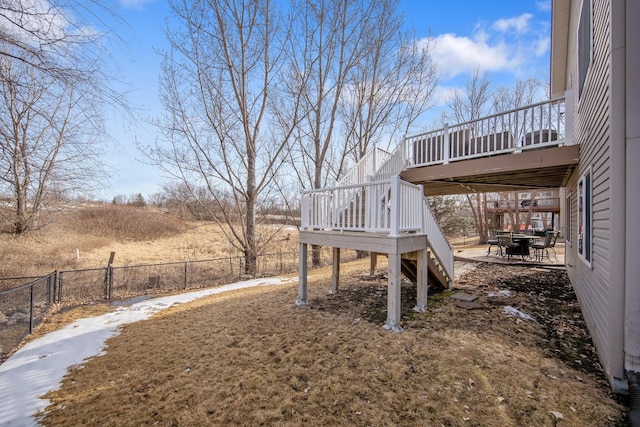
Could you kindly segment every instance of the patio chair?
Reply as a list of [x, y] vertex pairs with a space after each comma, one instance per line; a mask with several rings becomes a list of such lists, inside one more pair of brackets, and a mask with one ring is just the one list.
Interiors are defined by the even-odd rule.
[[[502, 233], [498, 235], [500, 249], [503, 257], [506, 255], [509, 262], [511, 256], [514, 249], [519, 247], [519, 243], [513, 241], [512, 233]], [[502, 253], [502, 248], [504, 248], [504, 253]]]
[[487, 256], [489, 256], [491, 251], [492, 246], [496, 246], [496, 256], [501, 250], [500, 244], [498, 237], [497, 230], [493, 229], [487, 241], [488, 245], [489, 245], [487, 253]]
[[537, 242], [531, 245], [534, 250], [535, 257], [536, 261], [542, 261], [546, 252], [548, 258], [550, 262], [550, 259], [548, 250], [550, 247], [554, 237], [554, 233], [548, 232], [543, 242]]
[[558, 260], [557, 254], [555, 250], [555, 245], [560, 233], [559, 231], [554, 231], [553, 234], [553, 238], [549, 247], [548, 250], [550, 249], [554, 254], [554, 258], [557, 262]]

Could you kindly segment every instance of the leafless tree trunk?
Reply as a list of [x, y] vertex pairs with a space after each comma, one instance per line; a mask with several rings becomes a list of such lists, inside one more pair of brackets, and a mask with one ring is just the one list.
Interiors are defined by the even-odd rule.
[[99, 161], [98, 131], [101, 127], [101, 115], [91, 88], [84, 85], [76, 85], [57, 80], [11, 55], [0, 56], [0, 193], [10, 195], [12, 210], [9, 218], [14, 233], [19, 234], [36, 227], [44, 207], [51, 207], [52, 202], [60, 200], [65, 190], [78, 190], [99, 176], [100, 168]]
[[[300, 99], [300, 103], [289, 109], [302, 119], [297, 125], [288, 153], [296, 175], [303, 188], [323, 188], [329, 181], [337, 178], [335, 166], [343, 156], [334, 139], [339, 117], [338, 111], [350, 73], [363, 55], [363, 26], [370, 18], [372, 6], [366, 2], [362, 3], [351, 0], [330, 0], [319, 2], [312, 0], [292, 0], [291, 5], [292, 36], [289, 42], [287, 64], [290, 74], [286, 87], [292, 98]], [[320, 262], [320, 247], [314, 246], [312, 250], [312, 263], [317, 266]]]
[[[272, 184], [284, 159], [282, 154], [288, 139], [287, 129], [268, 127], [264, 123], [275, 123], [278, 119], [269, 112], [278, 104], [272, 92], [277, 83], [279, 62], [282, 52], [280, 20], [272, 1], [232, 0], [174, 0], [169, 3], [180, 27], [166, 31], [172, 50], [166, 54], [163, 62], [162, 93], [166, 114], [161, 124], [169, 145], [158, 144], [147, 152], [157, 165], [186, 185], [194, 198], [202, 202], [196, 189], [204, 187], [221, 217], [213, 216], [215, 220], [227, 226], [222, 228], [233, 247], [245, 256], [245, 274], [256, 274], [256, 260], [262, 243], [256, 239], [256, 209], [262, 195]], [[295, 117], [290, 117], [289, 130], [295, 122]]]

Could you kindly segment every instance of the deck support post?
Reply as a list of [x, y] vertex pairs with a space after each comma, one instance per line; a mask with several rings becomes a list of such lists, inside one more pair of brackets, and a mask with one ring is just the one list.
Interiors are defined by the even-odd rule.
[[388, 307], [387, 320], [384, 328], [394, 332], [402, 332], [403, 328], [400, 326], [401, 308], [401, 254], [397, 253], [398, 254], [388, 254]]
[[370, 252], [370, 277], [374, 277], [376, 273], [377, 265], [377, 253], [373, 252]]
[[298, 294], [298, 298], [296, 302], [296, 306], [303, 306], [308, 305], [307, 298], [307, 267], [308, 245], [305, 243], [299, 243], [299, 275]]
[[413, 310], [417, 312], [425, 312], [427, 308], [428, 286], [428, 251], [426, 249], [418, 251], [417, 264], [417, 298], [416, 305]]
[[339, 285], [340, 265], [340, 247], [334, 247], [333, 250], [332, 271], [332, 275], [331, 286], [330, 294], [334, 294], [337, 293]]

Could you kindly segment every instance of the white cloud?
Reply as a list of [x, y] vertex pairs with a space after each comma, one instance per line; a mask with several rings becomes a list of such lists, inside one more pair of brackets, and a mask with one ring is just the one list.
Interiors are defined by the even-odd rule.
[[536, 2], [536, 6], [539, 11], [543, 11], [546, 12], [551, 11], [551, 0], [541, 0]]
[[502, 19], [495, 21], [492, 27], [496, 30], [501, 32], [505, 32], [510, 30], [514, 30], [518, 33], [523, 33], [527, 31], [529, 27], [529, 22], [533, 16], [533, 15], [529, 13], [525, 13], [521, 15], [516, 17]]
[[436, 106], [442, 106], [446, 105], [447, 101], [448, 100], [458, 93], [464, 89], [459, 87], [437, 86], [434, 97], [436, 102]]
[[156, 0], [121, 0], [121, 3], [123, 7], [128, 8], [137, 9], [141, 8], [147, 4], [154, 2]]
[[480, 32], [471, 38], [449, 33], [440, 35], [435, 38], [435, 47], [432, 54], [440, 72], [445, 78], [449, 78], [472, 71], [477, 68], [483, 71], [496, 71], [518, 67], [519, 63], [511, 52], [509, 46], [502, 42], [490, 45], [484, 33]]
[[471, 73], [476, 69], [483, 73], [490, 73], [499, 72], [511, 74], [518, 78], [528, 78], [534, 69], [539, 70], [544, 68], [539, 61], [548, 54], [549, 48], [548, 26], [542, 22], [534, 24], [534, 15], [527, 12], [519, 16], [501, 19], [489, 25], [477, 24], [471, 35], [460, 35], [453, 33], [440, 34], [431, 40], [435, 45], [432, 51], [432, 56], [444, 82], [457, 76]]

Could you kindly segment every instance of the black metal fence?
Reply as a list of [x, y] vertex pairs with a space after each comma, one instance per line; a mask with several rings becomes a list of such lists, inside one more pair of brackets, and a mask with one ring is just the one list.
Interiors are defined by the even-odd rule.
[[[78, 270], [57, 271], [43, 277], [37, 277], [0, 279], [0, 301], [0, 362], [4, 361], [22, 341], [45, 317], [53, 308], [61, 304], [68, 306], [82, 305], [102, 301], [126, 299], [142, 295], [157, 294], [181, 290], [218, 286], [247, 278], [244, 274], [245, 270], [244, 257], [230, 257], [206, 260], [98, 268]], [[257, 275], [261, 277], [277, 275], [298, 271], [298, 252], [260, 255], [257, 260]], [[342, 260], [355, 259], [355, 251], [343, 251]], [[331, 248], [322, 248], [322, 259], [331, 259]]]
[[55, 300], [56, 274], [54, 271], [48, 275], [11, 289], [0, 291], [0, 360], [3, 361], [10, 352], [28, 335], [32, 333], [34, 328], [45, 318]]

